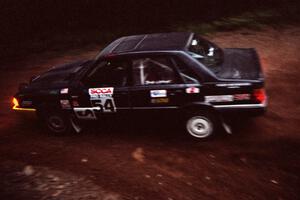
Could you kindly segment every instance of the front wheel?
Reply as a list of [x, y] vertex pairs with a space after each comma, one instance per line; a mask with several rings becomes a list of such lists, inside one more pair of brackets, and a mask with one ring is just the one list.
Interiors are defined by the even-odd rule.
[[63, 135], [65, 134], [77, 132], [77, 133], [82, 131], [82, 128], [75, 118], [65, 113], [57, 111], [58, 112], [52, 112], [44, 113], [43, 116], [43, 120], [46, 126], [50, 132], [55, 134], [56, 135]]
[[197, 114], [190, 115], [186, 121], [186, 131], [192, 136], [201, 139], [211, 138], [214, 134], [216, 128], [216, 124], [214, 118], [212, 114], [204, 113], [195, 113]]

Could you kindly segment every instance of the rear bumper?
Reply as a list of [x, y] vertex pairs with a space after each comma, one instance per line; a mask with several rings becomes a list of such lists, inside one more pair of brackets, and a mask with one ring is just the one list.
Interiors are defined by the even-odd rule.
[[264, 103], [260, 104], [244, 104], [226, 105], [214, 105], [213, 107], [222, 114], [237, 114], [245, 116], [258, 116], [264, 114], [266, 111], [267, 105]]

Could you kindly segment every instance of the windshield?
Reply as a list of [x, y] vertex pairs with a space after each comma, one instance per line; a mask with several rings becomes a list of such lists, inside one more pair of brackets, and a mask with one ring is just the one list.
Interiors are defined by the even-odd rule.
[[216, 45], [199, 36], [196, 35], [192, 40], [192, 41], [188, 49], [189, 50], [189, 54], [203, 64], [208, 67], [214, 67], [222, 63], [223, 55], [222, 49], [220, 48]]

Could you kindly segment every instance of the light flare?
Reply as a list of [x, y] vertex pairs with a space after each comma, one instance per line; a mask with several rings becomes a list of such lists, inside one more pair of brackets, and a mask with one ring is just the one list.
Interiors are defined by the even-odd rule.
[[12, 109], [14, 110], [29, 111], [36, 111], [36, 109], [32, 108], [21, 108], [19, 107], [19, 103], [17, 99], [15, 97], [12, 99], [13, 107]]

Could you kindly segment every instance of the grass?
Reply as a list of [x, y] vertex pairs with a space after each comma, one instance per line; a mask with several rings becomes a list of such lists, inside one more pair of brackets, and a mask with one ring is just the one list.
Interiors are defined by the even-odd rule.
[[264, 11], [246, 12], [241, 15], [237, 16], [226, 17], [206, 23], [196, 22], [195, 21], [188, 24], [178, 24], [170, 29], [177, 31], [189, 31], [198, 33], [204, 35], [219, 31], [230, 31], [239, 29], [243, 28], [257, 30], [261, 30], [263, 26], [269, 25], [275, 27], [280, 26], [285, 23], [283, 19], [282, 19], [280, 14], [275, 12], [274, 10], [268, 10]]
[[[122, 35], [127, 35], [140, 33], [137, 28], [130, 30], [130, 26], [127, 30], [100, 30], [96, 29], [80, 31], [52, 33], [49, 37], [49, 33], [45, 34], [39, 33], [39, 36], [26, 41], [16, 42], [13, 44], [5, 46], [0, 45], [0, 68], [2, 63], [10, 62], [17, 59], [21, 59], [25, 56], [33, 54], [38, 54], [45, 51], [58, 51], [58, 52], [70, 49], [79, 48], [83, 48], [92, 45], [97, 45], [102, 46]], [[283, 10], [262, 10], [247, 12], [237, 16], [229, 16], [207, 22], [200, 21], [184, 21], [165, 28], [152, 29], [150, 32], [190, 31], [204, 35], [220, 31], [230, 31], [244, 28], [257, 30], [261, 30], [263, 26], [268, 25], [277, 28], [288, 23], [297, 23], [300, 21], [299, 12], [300, 12], [298, 7], [289, 6], [281, 9]]]

